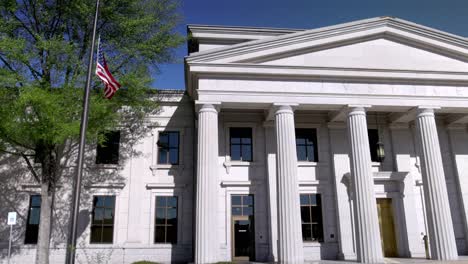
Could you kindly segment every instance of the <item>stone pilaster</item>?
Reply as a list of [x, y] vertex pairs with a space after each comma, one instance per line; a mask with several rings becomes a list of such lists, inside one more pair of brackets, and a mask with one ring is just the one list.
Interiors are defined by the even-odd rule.
[[376, 200], [374, 192], [374, 185], [367, 128], [366, 115], [364, 107], [351, 107], [348, 114], [347, 120], [351, 159], [352, 188], [355, 197], [354, 202], [355, 221], [356, 231], [356, 253], [358, 262], [367, 263], [372, 263], [383, 262], [383, 258], [377, 212]]
[[297, 173], [297, 158], [295, 136], [294, 114], [291, 106], [285, 105], [278, 106], [275, 112], [275, 118], [277, 149], [277, 166], [278, 210], [278, 243], [279, 263], [303, 263], [304, 259], [303, 254], [303, 247], [300, 212], [299, 195]]
[[216, 212], [217, 204], [218, 178], [217, 172], [218, 154], [218, 110], [211, 104], [203, 104], [198, 113], [198, 138], [196, 188], [196, 211], [195, 244], [195, 254], [194, 263], [200, 264], [209, 263], [213, 263], [217, 261], [219, 246], [217, 232], [217, 216]]
[[439, 260], [456, 260], [458, 257], [453, 227], [443, 166], [437, 130], [434, 113], [434, 109], [424, 109], [422, 108], [418, 110], [416, 120], [420, 150], [421, 160], [422, 175], [425, 199], [431, 254], [432, 259]]

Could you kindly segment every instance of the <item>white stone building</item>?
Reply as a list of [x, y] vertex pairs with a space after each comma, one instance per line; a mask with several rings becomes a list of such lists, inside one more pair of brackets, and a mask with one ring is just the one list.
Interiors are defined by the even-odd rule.
[[[189, 25], [189, 53], [185, 61], [186, 91], [162, 91], [162, 112], [150, 119], [158, 122], [141, 142], [133, 147], [139, 154], [120, 159], [120, 163], [96, 167], [121, 176], [119, 181], [95, 182], [86, 186], [81, 209], [89, 212], [82, 214], [78, 257], [84, 262], [89, 255], [105, 255], [109, 263], [129, 263], [139, 260], [206, 263], [236, 260], [275, 261], [293, 263], [323, 259], [356, 259], [361, 262], [381, 262], [384, 257], [426, 257], [424, 235], [428, 235], [430, 256], [434, 259], [452, 260], [468, 252], [468, 39], [391, 17], [381, 17], [323, 28], [307, 30]], [[23, 245], [35, 230], [33, 225], [23, 225], [17, 238], [15, 260], [19, 263], [27, 263], [34, 258], [34, 245]], [[34, 200], [27, 197], [35, 193], [35, 186], [23, 185], [23, 209], [27, 221], [34, 217]], [[56, 243], [52, 252], [51, 262], [63, 263], [64, 244]], [[115, 163], [115, 156], [104, 155], [100, 163]], [[102, 154], [117, 149], [98, 150]], [[0, 239], [3, 246], [6, 241], [3, 235]]]

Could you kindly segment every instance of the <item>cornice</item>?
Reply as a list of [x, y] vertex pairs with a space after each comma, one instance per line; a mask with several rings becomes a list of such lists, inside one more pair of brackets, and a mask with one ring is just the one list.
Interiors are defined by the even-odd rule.
[[[186, 62], [190, 64], [193, 62], [207, 61], [226, 60], [229, 58], [237, 59], [238, 55], [252, 53], [264, 50], [277, 48], [280, 46], [288, 46], [299, 43], [341, 36], [357, 32], [369, 31], [369, 34], [392, 34], [410, 41], [418, 42], [418, 44], [425, 43], [429, 46], [433, 46], [450, 51], [458, 55], [468, 57], [468, 42], [466, 38], [420, 25], [407, 21], [399, 19], [387, 17], [376, 18], [363, 20], [327, 27], [297, 32], [238, 44], [223, 48], [196, 53], [186, 57]], [[425, 40], [418, 40], [417, 37], [428, 38]], [[439, 43], [428, 43], [429, 39]]]

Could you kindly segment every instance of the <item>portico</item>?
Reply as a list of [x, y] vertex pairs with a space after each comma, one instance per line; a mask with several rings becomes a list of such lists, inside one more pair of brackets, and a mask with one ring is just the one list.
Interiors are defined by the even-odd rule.
[[[232, 242], [227, 212], [230, 201], [228, 188], [255, 196], [255, 226], [260, 225], [259, 217], [267, 227], [265, 232], [255, 230], [256, 259], [274, 260], [284, 263], [301, 263], [308, 259], [337, 257], [367, 263], [383, 262], [381, 217], [391, 215], [397, 255], [401, 257], [424, 257], [423, 235], [428, 234], [431, 259], [454, 260], [466, 246], [466, 237], [460, 240], [457, 231], [467, 232], [466, 220], [459, 225], [451, 216], [464, 214], [465, 208], [459, 211], [453, 206], [466, 207], [465, 200], [449, 197], [449, 193], [466, 187], [455, 188], [453, 184], [462, 174], [446, 173], [448, 157], [444, 157], [446, 142], [441, 143], [439, 138], [454, 137], [448, 128], [466, 127], [468, 112], [468, 77], [464, 74], [468, 69], [468, 42], [450, 35], [393, 18], [377, 18], [323, 29], [286, 32], [279, 30], [266, 32], [259, 29], [225, 28], [225, 35], [217, 35], [218, 40], [239, 42], [208, 50], [209, 29], [194, 27], [192, 34], [199, 37], [199, 51], [186, 58], [188, 88], [198, 110], [197, 213], [197, 220], [206, 216], [215, 220], [196, 222], [195, 263], [207, 263], [233, 259]], [[251, 127], [253, 156], [249, 161], [234, 161], [229, 149], [228, 130], [222, 128], [232, 126]], [[312, 144], [319, 157], [318, 161], [298, 161], [297, 128], [313, 128], [320, 142]], [[321, 221], [311, 220], [312, 237], [322, 232], [315, 243], [308, 243], [305, 234], [309, 223], [304, 214], [310, 204], [303, 202], [301, 194], [319, 193]], [[376, 162], [371, 159], [368, 129], [375, 129], [387, 153], [384, 161]], [[216, 204], [202, 200], [211, 192], [218, 192], [227, 202], [216, 212], [207, 213]], [[377, 198], [386, 199], [391, 209], [384, 214], [377, 207]], [[244, 42], [239, 39], [251, 38], [256, 29], [261, 36], [256, 40]], [[456, 170], [463, 166], [454, 153]], [[201, 254], [208, 242], [213, 250]], [[211, 121], [206, 121], [206, 109], [210, 109]], [[266, 212], [256, 213], [263, 209], [256, 202], [266, 205]], [[218, 234], [212, 237], [214, 225]], [[314, 213], [315, 202], [310, 202]]]

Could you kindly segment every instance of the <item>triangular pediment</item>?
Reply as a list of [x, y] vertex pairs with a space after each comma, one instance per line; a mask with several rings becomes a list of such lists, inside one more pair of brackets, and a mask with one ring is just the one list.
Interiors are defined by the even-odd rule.
[[375, 39], [367, 40], [335, 47], [316, 48], [306, 49], [300, 52], [287, 53], [274, 56], [262, 58], [250, 61], [264, 65], [314, 67], [375, 69], [398, 70], [423, 71], [468, 72], [468, 63], [463, 58], [446, 53], [442, 54], [435, 50], [427, 49], [423, 46], [415, 46], [410, 42], [401, 42], [395, 39], [382, 37]]
[[292, 66], [315, 67], [380, 69], [459, 72], [468, 71], [468, 42], [465, 38], [395, 18], [381, 17], [317, 29], [282, 35], [260, 40], [243, 43], [224, 48], [199, 53], [187, 57], [187, 63], [246, 64], [251, 64], [278, 66]]

